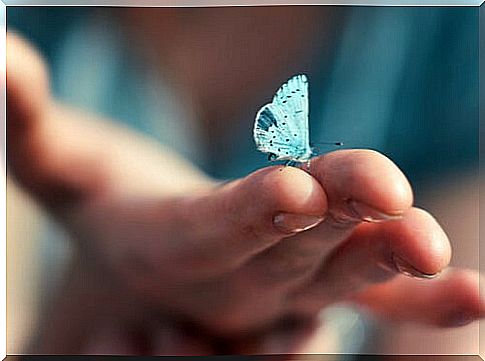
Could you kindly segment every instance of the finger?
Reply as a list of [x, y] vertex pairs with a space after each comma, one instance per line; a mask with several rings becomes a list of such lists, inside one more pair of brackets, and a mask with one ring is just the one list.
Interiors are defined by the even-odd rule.
[[36, 172], [30, 172], [30, 168], [24, 165], [37, 147], [35, 136], [38, 132], [40, 119], [45, 111], [48, 95], [48, 78], [45, 64], [38, 54], [24, 40], [14, 33], [8, 32], [6, 40], [7, 102], [7, 138], [8, 150], [7, 155], [9, 164], [21, 178], [36, 177]]
[[86, 141], [81, 127], [72, 127], [71, 116], [63, 112], [59, 112], [49, 94], [49, 78], [46, 64], [36, 50], [18, 35], [9, 32], [6, 39], [7, 49], [7, 143], [8, 149], [7, 156], [9, 169], [18, 181], [45, 204], [52, 208], [63, 206], [84, 198], [93, 193], [99, 186], [98, 182], [102, 167], [99, 167], [99, 157], [94, 157], [79, 145]]
[[[373, 151], [342, 151], [328, 154], [313, 161], [311, 168], [319, 178], [320, 184], [329, 189], [325, 193], [332, 197], [333, 202], [326, 214], [323, 222], [315, 228], [284, 239], [276, 243], [245, 263], [242, 268], [233, 274], [226, 288], [237, 294], [242, 292], [238, 285], [244, 285], [245, 294], [258, 294], [257, 300], [246, 302], [242, 294], [238, 306], [230, 308], [229, 317], [233, 322], [240, 324], [260, 321], [264, 319], [270, 319], [287, 308], [286, 294], [308, 281], [331, 250], [346, 239], [363, 218], [371, 215], [374, 219], [379, 216], [383, 219], [392, 218], [404, 212], [412, 203], [412, 195], [406, 178], [392, 162], [383, 156]], [[363, 213], [359, 219], [354, 209], [347, 208], [351, 203], [347, 200], [357, 200], [381, 210], [379, 214], [368, 205], [366, 210], [372, 209], [372, 213]], [[382, 172], [380, 177], [374, 179], [374, 172]], [[361, 185], [365, 186], [369, 193], [361, 192]], [[343, 208], [348, 218], [344, 219]], [[326, 178], [329, 173], [332, 177]], [[361, 211], [365, 208], [360, 206]]]
[[404, 214], [403, 219], [379, 224], [363, 224], [359, 226], [346, 243], [340, 247], [331, 255], [329, 260], [317, 273], [314, 280], [295, 296], [295, 304], [298, 309], [314, 312], [326, 304], [338, 301], [352, 294], [371, 286], [388, 280], [400, 273], [414, 277], [425, 278], [433, 277], [448, 265], [451, 255], [451, 250], [447, 236], [433, 217], [423, 210], [413, 208]]
[[327, 195], [329, 204], [325, 219], [319, 226], [290, 238], [286, 238], [274, 246], [266, 250], [244, 267], [244, 273], [248, 279], [252, 279], [255, 287], [263, 287], [269, 292], [277, 288], [283, 290], [305, 280], [312, 274], [327, 254], [336, 246], [347, 238], [355, 227], [363, 220], [381, 220], [392, 219], [401, 215], [412, 204], [412, 193], [408, 182], [400, 170], [388, 159], [374, 151], [356, 150], [333, 152], [312, 160], [310, 171], [323, 187]]
[[352, 300], [365, 307], [384, 318], [390, 320], [404, 322], [413, 322], [441, 327], [457, 327], [466, 325], [485, 316], [485, 300], [479, 291], [479, 275], [475, 271], [451, 269], [445, 272], [438, 278], [424, 282], [407, 277], [398, 277], [390, 282], [372, 287], [355, 296]]
[[49, 80], [45, 64], [43, 60], [33, 48], [23, 39], [15, 33], [7, 32], [6, 44], [7, 96], [9, 116], [12, 117], [8, 123], [9, 130], [21, 132], [25, 131], [26, 127], [33, 126], [36, 119], [40, 118], [45, 109], [45, 105], [49, 95]]
[[390, 220], [398, 218], [412, 205], [413, 197], [410, 185], [403, 173], [392, 161], [380, 153], [370, 150], [341, 150], [313, 159], [307, 169], [322, 185], [327, 195], [329, 210], [327, 220], [311, 233], [324, 234], [326, 243], [335, 243], [343, 240], [350, 234], [357, 224], [363, 221], [368, 222], [377, 222]]
[[[247, 177], [190, 197], [178, 197], [171, 200], [152, 200], [131, 202], [124, 200], [123, 207], [110, 203], [106, 206], [89, 207], [97, 213], [79, 217], [88, 224], [77, 228], [90, 229], [92, 233], [86, 237], [92, 246], [117, 251], [107, 255], [117, 268], [139, 270], [143, 285], [147, 282], [148, 274], [157, 274], [166, 280], [192, 280], [205, 278], [235, 269], [259, 252], [285, 238], [319, 223], [326, 212], [326, 196], [319, 183], [304, 171], [291, 167], [271, 167], [255, 172]], [[99, 213], [112, 215], [102, 218]], [[143, 225], [141, 232], [139, 225]]]

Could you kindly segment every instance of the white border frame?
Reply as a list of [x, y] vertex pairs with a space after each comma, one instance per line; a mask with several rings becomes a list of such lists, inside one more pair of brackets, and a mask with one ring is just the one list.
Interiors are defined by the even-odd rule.
[[[31, 1], [13, 0], [0, 0], [0, 73], [1, 77], [0, 84], [0, 116], [3, 121], [2, 147], [3, 151], [0, 166], [4, 175], [0, 181], [0, 230], [4, 230], [0, 236], [2, 247], [0, 253], [0, 312], [5, 316], [0, 318], [0, 354], [3, 360], [7, 355], [6, 322], [7, 311], [6, 306], [6, 24], [6, 6], [84, 6], [163, 7], [206, 7], [229, 6], [253, 6], [276, 5], [323, 5], [372, 6], [465, 6], [480, 7], [485, 0], [451, 1], [453, 0], [427, 0], [426, 2], [414, 0], [404, 0], [398, 1], [390, 0], [364, 1], [366, 0], [342, 1], [335, 0], [331, 2], [325, 1], [283, 1], [279, 0], [260, 2], [255, 1], [221, 0], [204, 1], [198, 0], [144, 0], [135, 2], [135, 0], [107, 1], [85, 0], [67, 4], [60, 0]], [[482, 357], [482, 349], [477, 356]]]

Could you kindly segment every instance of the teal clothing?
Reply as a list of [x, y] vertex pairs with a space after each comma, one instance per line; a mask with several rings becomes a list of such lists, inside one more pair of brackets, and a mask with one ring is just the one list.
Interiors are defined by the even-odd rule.
[[[478, 73], [478, 8], [389, 8], [351, 7], [341, 32], [330, 68], [322, 67], [321, 72], [310, 79], [311, 139], [315, 142], [344, 141], [344, 148], [371, 148], [386, 154], [403, 169], [413, 184], [438, 179], [443, 175], [467, 169], [478, 169], [479, 122]], [[238, 149], [238, 155], [229, 160], [229, 167], [243, 159], [247, 159], [252, 141], [248, 131], [245, 144]], [[261, 165], [266, 164], [264, 156], [253, 156], [254, 161]], [[243, 174], [251, 169], [250, 163], [238, 174]]]
[[[401, 167], [414, 185], [433, 181], [449, 174], [478, 169], [478, 131], [479, 127], [478, 90], [478, 8], [345, 7], [341, 25], [335, 30], [334, 49], [321, 49], [322, 65], [316, 73], [310, 74], [310, 137], [312, 142], [343, 141], [346, 148], [370, 148], [384, 153]], [[166, 85], [152, 82], [148, 72], [137, 60], [129, 45], [124, 41], [117, 23], [108, 19], [96, 20], [96, 8], [22, 8], [8, 7], [7, 22], [8, 29], [16, 29], [36, 44], [44, 54], [51, 68], [53, 91], [58, 98], [75, 105], [109, 116], [152, 136], [190, 159], [211, 175], [220, 178], [236, 178], [268, 165], [267, 156], [256, 151], [250, 130], [234, 116], [232, 133], [220, 141], [221, 151], [214, 154], [204, 154], [192, 114], [184, 108], [183, 103]], [[327, 321], [344, 342], [342, 352], [358, 352], [364, 348], [371, 324], [365, 315], [337, 308], [327, 313]], [[261, 105], [271, 98], [275, 89], [269, 89], [267, 99], [261, 99]], [[288, 78], [302, 69], [288, 69]], [[322, 148], [328, 152], [332, 147]]]
[[[374, 148], [387, 155], [403, 169], [413, 183], [429, 180], [446, 173], [478, 168], [478, 8], [438, 7], [348, 7], [340, 29], [336, 33], [334, 54], [318, 74], [310, 74], [310, 104], [311, 138], [312, 142], [343, 141], [346, 148]], [[173, 124], [179, 123], [181, 105], [167, 111], [166, 107], [173, 107], [174, 98], [162, 108], [145, 87], [146, 75], [120, 34], [117, 24], [104, 18], [98, 24], [92, 21], [96, 8], [22, 8], [8, 7], [8, 28], [16, 28], [36, 43], [46, 55], [52, 69], [54, 90], [58, 97], [72, 103], [126, 122], [139, 130], [150, 134], [193, 160], [210, 174], [222, 178], [238, 177], [267, 164], [267, 156], [255, 151], [251, 129], [239, 129], [222, 142], [225, 148], [208, 159], [200, 156], [200, 149], [190, 149], [197, 140]], [[288, 68], [288, 77], [300, 71]], [[171, 119], [162, 119], [164, 112], [171, 115]], [[164, 89], [165, 94], [170, 94], [170, 89]]]

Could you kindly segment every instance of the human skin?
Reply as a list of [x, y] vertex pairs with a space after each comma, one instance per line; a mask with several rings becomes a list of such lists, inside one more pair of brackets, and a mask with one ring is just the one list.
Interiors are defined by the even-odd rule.
[[[451, 255], [448, 238], [434, 218], [426, 211], [413, 207], [412, 190], [403, 173], [388, 159], [377, 152], [365, 150], [342, 150], [313, 158], [307, 170], [277, 166], [264, 168], [244, 178], [221, 184], [212, 180], [166, 149], [116, 124], [63, 106], [49, 95], [48, 72], [37, 52], [16, 35], [7, 34], [7, 132], [9, 173], [57, 219], [73, 237], [77, 251], [69, 276], [56, 302], [47, 315], [48, 325], [42, 324], [36, 351], [43, 353], [82, 353], [88, 350], [110, 353], [218, 353], [224, 340], [231, 339], [231, 347], [223, 351], [240, 353], [263, 351], [266, 340], [277, 337], [282, 326], [295, 329], [294, 343], [286, 343], [279, 352], [295, 351], [302, 340], [311, 337], [311, 325], [320, 309], [340, 301], [350, 300], [386, 315], [389, 319], [406, 320], [442, 327], [458, 326], [483, 316], [484, 304], [477, 290], [478, 275], [473, 272], [451, 268], [439, 282], [425, 280], [438, 274], [448, 265]], [[158, 343], [157, 335], [164, 326], [173, 337], [168, 344]], [[400, 299], [399, 305], [389, 308], [389, 299]], [[458, 297], [446, 296], [451, 286]], [[407, 298], [401, 297], [403, 285]]]

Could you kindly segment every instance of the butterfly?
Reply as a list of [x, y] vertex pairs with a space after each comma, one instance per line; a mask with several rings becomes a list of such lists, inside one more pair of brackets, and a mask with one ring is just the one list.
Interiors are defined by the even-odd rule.
[[300, 74], [294, 76], [285, 83], [278, 89], [271, 102], [263, 106], [258, 112], [256, 116], [253, 133], [254, 140], [259, 151], [269, 154], [269, 160], [285, 160], [291, 162], [304, 162], [310, 159], [313, 154], [309, 141], [309, 124], [308, 80], [305, 74]]

